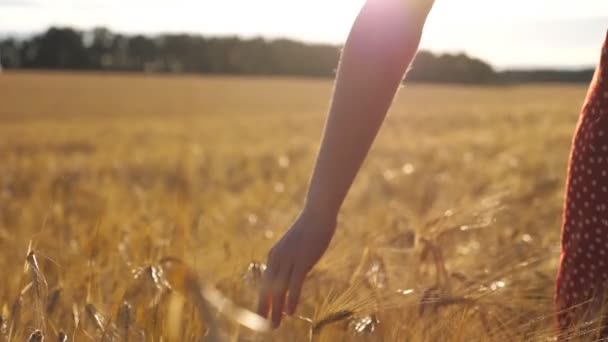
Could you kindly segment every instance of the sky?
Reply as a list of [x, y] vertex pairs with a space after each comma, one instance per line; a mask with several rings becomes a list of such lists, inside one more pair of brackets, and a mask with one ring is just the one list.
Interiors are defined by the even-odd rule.
[[[207, 35], [237, 35], [245, 37], [261, 36], [270, 38], [285, 37], [312, 42], [343, 43], [353, 21], [365, 0], [170, 0], [0, 0], [0, 34], [27, 34], [41, 31], [52, 25], [71, 26], [82, 30], [102, 25], [118, 32], [151, 34], [162, 32], [183, 32]], [[517, 67], [564, 67], [573, 68], [595, 65], [608, 27], [608, 0], [436, 0], [424, 32], [421, 47], [436, 52], [465, 52], [488, 62], [499, 69]]]

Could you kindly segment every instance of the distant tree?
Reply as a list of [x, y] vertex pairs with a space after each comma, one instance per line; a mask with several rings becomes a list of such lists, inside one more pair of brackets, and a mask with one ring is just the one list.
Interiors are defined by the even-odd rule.
[[36, 68], [78, 69], [85, 69], [91, 67], [88, 52], [83, 43], [83, 37], [81, 33], [69, 28], [50, 28], [46, 33], [29, 41], [26, 48], [26, 66]]
[[201, 64], [208, 61], [206, 54], [206, 45], [203, 37], [183, 34], [173, 34], [171, 35], [164, 35], [159, 38], [159, 55], [164, 63], [166, 71], [175, 72], [205, 72], [205, 67]]
[[[287, 39], [267, 40], [262, 38], [244, 39], [235, 36], [231, 37], [212, 38], [187, 34], [165, 34], [152, 37], [140, 35], [129, 36], [115, 33], [106, 28], [100, 27], [84, 32], [77, 31], [70, 28], [53, 28], [42, 34], [21, 40], [7, 39], [0, 41], [0, 64], [8, 68], [83, 69], [156, 72], [222, 74], [273, 75], [290, 75], [324, 77], [332, 77], [338, 60], [339, 46], [320, 44], [307, 44]], [[405, 79], [412, 82], [432, 82], [478, 84], [529, 82], [588, 82], [594, 70], [563, 71], [559, 70], [539, 70], [525, 71], [517, 70], [497, 73], [488, 63], [464, 54], [445, 54], [437, 55], [421, 50], [417, 55]]]
[[569, 70], [559, 70], [542, 69], [538, 70], [512, 70], [501, 73], [501, 78], [504, 83], [518, 83], [541, 82], [556, 82], [579, 83], [588, 83], [592, 80], [595, 69]]
[[20, 47], [18, 42], [14, 39], [7, 39], [0, 42], [0, 67], [7, 68], [18, 68], [20, 65]]
[[89, 60], [91, 67], [98, 69], [114, 69], [114, 56], [115, 52], [114, 45], [115, 36], [109, 29], [102, 27], [97, 27], [87, 33], [91, 38], [90, 44], [86, 47]]
[[499, 81], [498, 75], [490, 65], [478, 59], [468, 57], [466, 54], [459, 54], [455, 55], [449, 54], [444, 54], [437, 56], [425, 51], [420, 51], [416, 57], [405, 79], [412, 81], [437, 82], [458, 83], [495, 83]]
[[159, 50], [154, 40], [141, 35], [139, 35], [128, 38], [127, 51], [126, 51], [130, 59], [130, 62], [134, 69], [142, 71], [147, 70], [147, 67], [153, 64], [155, 60], [159, 60]]

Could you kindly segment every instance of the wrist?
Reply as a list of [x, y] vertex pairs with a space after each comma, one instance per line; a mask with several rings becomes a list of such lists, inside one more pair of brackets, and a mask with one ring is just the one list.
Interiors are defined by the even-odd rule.
[[303, 215], [315, 217], [318, 221], [319, 220], [326, 222], [331, 222], [336, 223], [337, 217], [339, 211], [339, 207], [333, 206], [327, 203], [323, 203], [323, 201], [312, 201], [309, 199], [307, 199], [302, 212]]

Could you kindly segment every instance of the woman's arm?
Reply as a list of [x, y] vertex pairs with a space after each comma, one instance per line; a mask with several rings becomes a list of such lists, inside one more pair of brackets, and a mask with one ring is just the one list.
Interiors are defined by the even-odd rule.
[[344, 48], [336, 79], [334, 92], [324, 133], [303, 211], [286, 234], [270, 251], [259, 300], [258, 313], [266, 318], [271, 309], [273, 325], [279, 326], [287, 292], [289, 293], [287, 313], [292, 314], [295, 310], [304, 278], [326, 250], [336, 228], [336, 218], [345, 197], [384, 119], [405, 72], [417, 50], [426, 16], [432, 5], [433, 0], [368, 0], [362, 9], [353, 26]]

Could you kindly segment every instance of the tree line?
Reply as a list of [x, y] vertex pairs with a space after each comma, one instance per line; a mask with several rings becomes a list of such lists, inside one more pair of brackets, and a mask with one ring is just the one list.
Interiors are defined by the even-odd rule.
[[[52, 27], [43, 33], [23, 39], [7, 38], [0, 40], [0, 64], [7, 69], [42, 69], [120, 71], [157, 73], [182, 73], [260, 75], [283, 75], [329, 77], [334, 75], [340, 51], [339, 46], [324, 44], [309, 44], [286, 39], [267, 40], [262, 38], [244, 39], [236, 37], [210, 37], [188, 34], [163, 34], [155, 36], [127, 35], [113, 32], [105, 28], [98, 28], [88, 31], [81, 31], [66, 27]], [[517, 82], [590, 82], [593, 70], [570, 71], [544, 70], [496, 72], [487, 62], [461, 54], [444, 54], [438, 55], [425, 51], [420, 51], [406, 77], [410, 81], [427, 82], [481, 84], [495, 84]]]

